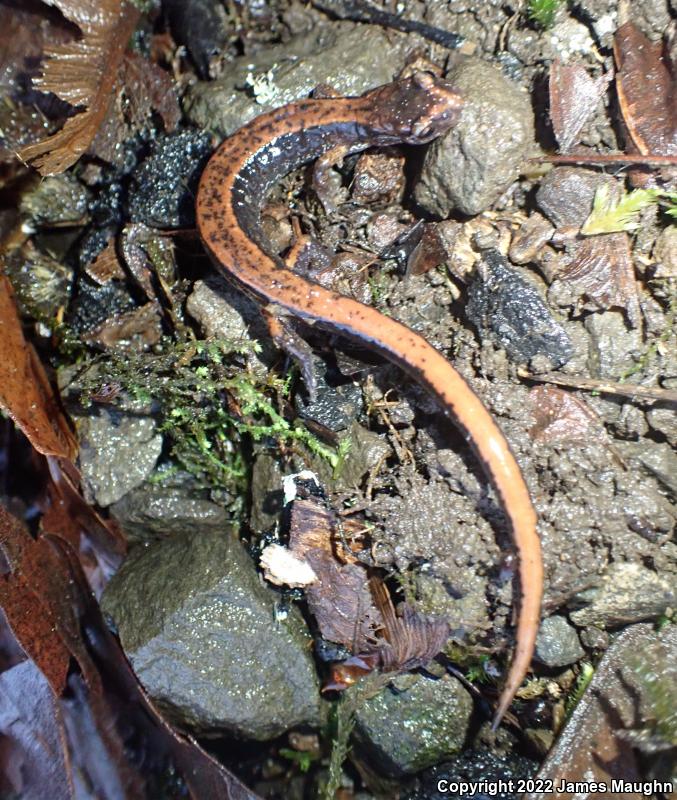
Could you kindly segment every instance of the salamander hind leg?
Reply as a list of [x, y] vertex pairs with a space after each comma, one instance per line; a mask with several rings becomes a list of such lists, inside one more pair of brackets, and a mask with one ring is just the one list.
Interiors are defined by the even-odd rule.
[[311, 348], [308, 344], [293, 328], [289, 322], [285, 319], [283, 310], [273, 305], [269, 305], [262, 310], [271, 337], [277, 346], [290, 356], [298, 365], [311, 402], [315, 401], [317, 397], [317, 380], [315, 362], [315, 357]]

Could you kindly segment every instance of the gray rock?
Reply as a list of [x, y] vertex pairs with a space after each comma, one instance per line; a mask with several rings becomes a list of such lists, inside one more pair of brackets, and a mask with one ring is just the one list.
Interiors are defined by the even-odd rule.
[[[630, 626], [618, 636], [596, 667], [593, 677], [560, 733], [554, 746], [539, 770], [534, 791], [524, 794], [531, 800], [549, 800], [554, 797], [593, 798], [597, 793], [592, 791], [556, 792], [549, 791], [551, 786], [558, 787], [565, 781], [572, 781], [572, 775], [594, 777], [595, 781], [608, 787], [616, 780], [638, 787], [645, 780], [644, 787], [650, 789], [655, 779], [667, 782], [674, 776], [674, 742], [669, 743], [674, 731], [677, 701], [677, 627], [668, 624], [658, 633], [648, 624]], [[647, 795], [660, 796], [650, 791], [606, 791], [597, 796], [639, 798]], [[628, 730], [627, 738], [609, 734], [610, 719], [617, 720]], [[637, 758], [639, 748], [651, 749], [652, 757], [646, 762]]]
[[536, 201], [541, 211], [556, 227], [569, 226], [581, 226], [590, 214], [595, 193], [603, 185], [608, 185], [612, 193], [618, 186], [617, 181], [612, 177], [578, 167], [555, 167], [544, 177], [536, 194]]
[[534, 122], [529, 96], [510, 81], [498, 69], [482, 61], [468, 58], [449, 73], [448, 78], [465, 98], [465, 105], [458, 124], [445, 136], [435, 141], [427, 152], [422, 173], [415, 190], [415, 200], [428, 211], [445, 219], [452, 210], [468, 214], [476, 214], [488, 208], [510, 185], [518, 176], [521, 162], [533, 144]]
[[[250, 337], [250, 326], [252, 322], [261, 319], [260, 311], [256, 304], [245, 295], [221, 279], [211, 279], [207, 281], [196, 281], [188, 298], [186, 306], [189, 313], [201, 326], [207, 338], [239, 339]], [[266, 330], [260, 321], [256, 332], [263, 335]]]
[[608, 648], [610, 640], [610, 634], [606, 631], [592, 624], [581, 631], [581, 641], [584, 646], [589, 649], [602, 651]]
[[657, 278], [677, 278], [677, 225], [670, 225], [661, 232], [656, 240], [653, 255], [657, 263], [654, 267], [654, 276]]
[[372, 26], [356, 26], [340, 23], [330, 27], [319, 27], [314, 31], [293, 38], [285, 43], [261, 50], [253, 57], [242, 58], [230, 65], [226, 75], [216, 81], [199, 82], [189, 89], [185, 102], [185, 110], [189, 119], [198, 126], [212, 131], [221, 137], [227, 136], [261, 113], [307, 96], [320, 84], [329, 84], [342, 95], [354, 96], [392, 80], [404, 64], [406, 55], [405, 41], [407, 37]]
[[312, 401], [301, 395], [297, 395], [296, 404], [299, 415], [304, 419], [313, 421], [332, 431], [338, 432], [346, 430], [363, 410], [362, 389], [356, 384], [350, 383], [337, 386], [333, 386], [327, 383], [326, 377], [317, 369], [315, 373], [317, 396]]
[[272, 529], [279, 523], [284, 503], [283, 486], [283, 475], [279, 458], [274, 458], [266, 452], [260, 452], [255, 458], [252, 471], [251, 490], [252, 499], [250, 519], [249, 523], [252, 530], [259, 534]]
[[603, 377], [615, 379], [635, 363], [632, 358], [633, 353], [640, 353], [642, 346], [641, 331], [637, 328], [627, 329], [623, 313], [615, 311], [597, 312], [586, 317], [585, 326], [590, 338], [588, 361], [588, 367], [590, 374], [596, 377]]
[[384, 774], [395, 778], [416, 772], [441, 761], [460, 751], [465, 741], [473, 705], [469, 694], [458, 681], [448, 676], [438, 680], [416, 675], [394, 680], [395, 690], [387, 688], [358, 708], [354, 735], [356, 752], [365, 753], [372, 767]]
[[79, 464], [83, 479], [84, 494], [88, 502], [95, 502], [105, 507], [121, 499], [125, 494], [141, 484], [151, 473], [162, 450], [162, 436], [156, 432], [156, 424], [154, 418], [141, 416], [128, 416], [107, 408], [100, 408], [97, 414], [81, 418], [77, 422], [77, 429], [80, 440]]
[[518, 273], [498, 251], [488, 251], [484, 255], [473, 281], [469, 288], [466, 313], [482, 334], [487, 333], [506, 351], [510, 359], [518, 363], [531, 363], [533, 368], [545, 371], [559, 367], [566, 363], [573, 353], [573, 347], [566, 332], [553, 316], [537, 290]]
[[126, 494], [122, 499], [110, 506], [109, 511], [120, 523], [129, 539], [144, 541], [157, 538], [164, 538], [181, 532], [197, 524], [201, 529], [222, 530], [226, 524], [228, 517], [223, 508], [205, 497], [203, 492], [188, 474], [180, 473], [158, 483], [147, 481]]
[[[661, 433], [666, 439], [672, 447], [677, 447], [677, 418], [674, 407], [658, 406], [648, 410], [646, 417], [649, 425], [652, 429]], [[675, 472], [672, 477], [677, 481], [677, 472]]]
[[247, 353], [247, 358], [249, 366], [257, 376], [265, 376], [269, 369], [266, 363], [270, 358], [274, 358], [277, 352], [271, 342], [259, 308], [249, 297], [220, 278], [212, 278], [207, 281], [196, 281], [186, 303], [187, 312], [201, 325], [206, 338], [218, 338], [234, 341], [255, 339], [261, 343], [261, 351], [257, 353]]
[[102, 609], [111, 616], [118, 628], [122, 645], [140, 681], [152, 697], [174, 720], [200, 734], [222, 732], [265, 741], [296, 725], [318, 723], [320, 705], [317, 679], [309, 647], [310, 641], [300, 614], [294, 609], [284, 621], [275, 621], [275, 594], [263, 586], [251, 560], [233, 533], [216, 534], [208, 530], [197, 530], [135, 550], [108, 585], [102, 599]]
[[677, 453], [667, 442], [659, 443], [654, 441], [651, 447], [647, 447], [645, 442], [620, 442], [620, 453], [624, 459], [636, 459], [646, 471], [652, 475], [669, 491], [677, 495]]
[[674, 606], [677, 599], [676, 588], [652, 571], [636, 563], [623, 563], [619, 562], [611, 565], [599, 586], [579, 593], [574, 598], [575, 603], [586, 603], [585, 607], [572, 611], [570, 615], [571, 620], [578, 626], [593, 625], [599, 627], [611, 627], [656, 618], [665, 612], [668, 607]]
[[549, 667], [553, 668], [560, 667], [575, 663], [585, 655], [576, 631], [563, 616], [554, 615], [544, 620], [541, 624], [537, 638], [535, 656], [537, 660]]

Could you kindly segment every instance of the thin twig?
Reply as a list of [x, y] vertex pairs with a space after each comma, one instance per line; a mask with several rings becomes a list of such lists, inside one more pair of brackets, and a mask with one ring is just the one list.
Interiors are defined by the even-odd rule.
[[528, 160], [536, 162], [546, 162], [558, 164], [619, 164], [660, 165], [677, 166], [677, 156], [652, 154], [648, 155], [636, 154], [580, 154], [576, 155], [548, 155], [535, 157]]
[[612, 394], [631, 398], [639, 401], [652, 403], [656, 402], [677, 403], [677, 390], [664, 389], [660, 387], [651, 387], [611, 381], [604, 381], [590, 378], [571, 376], [555, 373], [533, 374], [524, 369], [518, 369], [519, 376], [533, 381], [551, 383], [578, 389], [606, 394]]

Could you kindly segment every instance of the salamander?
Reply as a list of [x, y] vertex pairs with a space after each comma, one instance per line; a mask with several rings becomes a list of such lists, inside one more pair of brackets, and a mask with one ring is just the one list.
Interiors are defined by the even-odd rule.
[[494, 715], [494, 729], [500, 723], [531, 663], [540, 616], [543, 580], [541, 547], [536, 528], [536, 516], [524, 478], [506, 440], [485, 406], [448, 360], [420, 335], [376, 310], [297, 275], [280, 257], [271, 252], [261, 226], [261, 211], [270, 188], [290, 171], [339, 147], [344, 153], [393, 144], [426, 144], [455, 125], [462, 107], [462, 99], [447, 82], [426, 73], [418, 73], [375, 89], [357, 98], [305, 99], [259, 116], [228, 138], [214, 152], [201, 177], [196, 200], [196, 216], [200, 236], [216, 267], [273, 312], [287, 314], [349, 338], [380, 353], [422, 385], [465, 435], [495, 489], [510, 526], [519, 561], [520, 596], [514, 656]]

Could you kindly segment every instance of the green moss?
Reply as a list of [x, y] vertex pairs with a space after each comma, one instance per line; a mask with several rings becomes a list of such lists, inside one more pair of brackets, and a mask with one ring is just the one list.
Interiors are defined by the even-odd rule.
[[[144, 405], [155, 404], [159, 420], [159, 427], [170, 443], [172, 457], [204, 486], [210, 488], [227, 488], [231, 491], [244, 492], [248, 475], [246, 456], [250, 442], [269, 440], [271, 447], [291, 449], [299, 444], [325, 459], [336, 469], [345, 455], [346, 444], [337, 452], [317, 439], [298, 421], [288, 419], [278, 410], [289, 393], [289, 382], [269, 372], [259, 377], [248, 369], [243, 356], [258, 351], [256, 342], [217, 340], [172, 342], [164, 339], [161, 352], [105, 357], [106, 382], [118, 385], [134, 400]], [[100, 373], [94, 370], [95, 378], [83, 381], [83, 403], [89, 402], [101, 384]]]
[[553, 26], [557, 11], [562, 4], [562, 0], [529, 0], [527, 12], [528, 18], [538, 26], [544, 29], [547, 29]]

